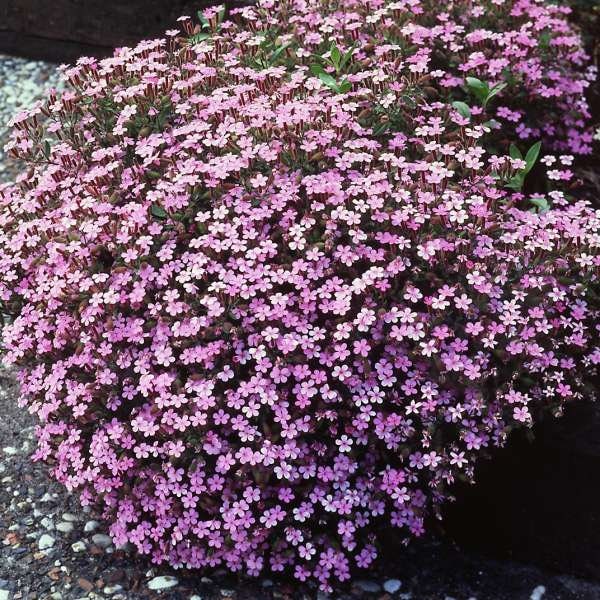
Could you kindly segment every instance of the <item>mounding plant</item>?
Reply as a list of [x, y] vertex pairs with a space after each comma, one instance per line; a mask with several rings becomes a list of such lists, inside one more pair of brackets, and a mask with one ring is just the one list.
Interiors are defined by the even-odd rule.
[[48, 462], [54, 477], [104, 514], [116, 543], [130, 542], [155, 562], [190, 568], [226, 567], [243, 573], [286, 572], [328, 590], [377, 558], [379, 532], [392, 527], [403, 541], [423, 533], [425, 521], [451, 495], [447, 487], [458, 477], [472, 478], [475, 461], [491, 447], [503, 445], [511, 429], [530, 426], [542, 410], [559, 415], [568, 401], [591, 397], [600, 359], [599, 328], [600, 213], [573, 195], [572, 152], [588, 152], [585, 55], [560, 6], [532, 0], [503, 1], [261, 0], [256, 7], [234, 10], [230, 21], [218, 7], [181, 21], [181, 28], [100, 61], [84, 59], [64, 71], [66, 89], [15, 118], [9, 150], [28, 165], [15, 183], [0, 189], [0, 297], [7, 319], [2, 336], [5, 360], [17, 368], [24, 406], [39, 417], [37, 459]]

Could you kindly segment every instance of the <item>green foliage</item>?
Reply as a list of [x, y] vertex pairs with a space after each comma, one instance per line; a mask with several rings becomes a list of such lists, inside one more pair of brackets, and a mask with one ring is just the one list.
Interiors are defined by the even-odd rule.
[[466, 85], [469, 90], [477, 99], [482, 105], [485, 108], [491, 99], [508, 86], [508, 83], [504, 82], [497, 84], [491, 88], [489, 86], [486, 82], [484, 82], [477, 78], [471, 77], [466, 77]]

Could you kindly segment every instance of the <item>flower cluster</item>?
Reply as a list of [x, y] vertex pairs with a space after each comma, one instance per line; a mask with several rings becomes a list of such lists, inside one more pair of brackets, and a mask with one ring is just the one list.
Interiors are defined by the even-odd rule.
[[[448, 486], [459, 476], [472, 477], [475, 461], [489, 447], [502, 445], [512, 427], [529, 426], [541, 410], [559, 414], [566, 401], [589, 396], [600, 362], [600, 212], [564, 193], [573, 180], [570, 151], [588, 152], [585, 57], [561, 7], [534, 0], [431, 1], [427, 0], [261, 0], [256, 7], [239, 9], [228, 22], [217, 8], [205, 12], [198, 27], [187, 17], [163, 39], [147, 41], [103, 61], [84, 59], [65, 71], [66, 90], [16, 118], [9, 150], [29, 164], [16, 183], [0, 189], [0, 301], [11, 320], [3, 329], [4, 358], [19, 369], [23, 405], [39, 417], [37, 458], [51, 463], [54, 477], [104, 512], [116, 543], [130, 542], [155, 562], [190, 568], [225, 567], [251, 574], [287, 571], [301, 581], [316, 580], [324, 590], [374, 562], [381, 528], [394, 527], [403, 540], [422, 533], [426, 519], [449, 497]], [[533, 167], [540, 172], [541, 192], [526, 180]]]

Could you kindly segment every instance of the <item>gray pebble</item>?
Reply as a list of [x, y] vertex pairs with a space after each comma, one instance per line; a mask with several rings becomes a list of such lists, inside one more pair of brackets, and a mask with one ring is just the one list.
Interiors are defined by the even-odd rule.
[[376, 593], [381, 591], [381, 587], [378, 583], [371, 581], [364, 580], [360, 580], [355, 582], [356, 587], [357, 587], [363, 591], [369, 593]]
[[55, 538], [47, 534], [43, 534], [39, 539], [38, 544], [39, 549], [42, 550], [46, 550], [53, 547], [55, 542]]
[[69, 522], [64, 521], [57, 524], [56, 527], [57, 530], [63, 533], [68, 533], [72, 532], [74, 528], [73, 524]]
[[95, 534], [92, 538], [92, 542], [96, 545], [100, 547], [105, 549], [112, 545], [112, 539], [108, 535], [102, 534]]
[[151, 590], [159, 590], [168, 589], [174, 587], [178, 584], [178, 580], [174, 577], [170, 576], [160, 576], [154, 578], [148, 582], [148, 588]]
[[123, 586], [116, 584], [118, 585], [104, 587], [103, 592], [108, 595], [112, 595], [117, 593], [123, 590]]
[[530, 598], [530, 600], [541, 600], [545, 593], [546, 593], [546, 587], [542, 585], [538, 585], [532, 592]]
[[63, 521], [69, 522], [73, 523], [78, 521], [78, 518], [74, 515], [70, 513], [64, 513], [62, 516]]
[[87, 547], [84, 541], [78, 541], [71, 545], [71, 549], [75, 552], [77, 553], [85, 551]]
[[87, 521], [84, 527], [84, 532], [89, 533], [94, 531], [98, 528], [99, 524], [100, 523], [94, 520]]
[[392, 579], [385, 581], [383, 587], [386, 592], [392, 594], [396, 592], [400, 589], [402, 584], [399, 580], [395, 579]]

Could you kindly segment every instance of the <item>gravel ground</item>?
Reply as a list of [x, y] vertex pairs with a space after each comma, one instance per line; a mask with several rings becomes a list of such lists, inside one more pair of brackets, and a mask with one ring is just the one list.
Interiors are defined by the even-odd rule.
[[[208, 577], [153, 567], [127, 548], [114, 548], [98, 516], [82, 509], [77, 500], [48, 478], [44, 467], [28, 460], [34, 446], [34, 421], [30, 415], [15, 404], [18, 392], [11, 373], [0, 365], [0, 600], [66, 600], [111, 598], [115, 600], [137, 600], [157, 598], [200, 600], [308, 600], [322, 597], [312, 588], [301, 589], [289, 582], [265, 580], [250, 582], [233, 578], [224, 571], [213, 573]], [[464, 552], [444, 542], [429, 540], [415, 544], [401, 552], [391, 552], [378, 571], [369, 574], [369, 579], [359, 580], [332, 595], [337, 600], [363, 599], [390, 600], [599, 600], [600, 584], [544, 571], [532, 566], [490, 559]], [[13, 114], [39, 97], [43, 89], [58, 83], [54, 65], [0, 56], [0, 145], [6, 140], [5, 125]], [[18, 166], [5, 159], [0, 149], [0, 183], [13, 177]]]
[[11, 181], [18, 167], [14, 162], [6, 159], [3, 148], [8, 136], [6, 126], [11, 117], [40, 98], [45, 89], [58, 86], [59, 80], [55, 65], [47, 63], [0, 55], [0, 183]]

